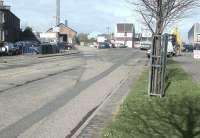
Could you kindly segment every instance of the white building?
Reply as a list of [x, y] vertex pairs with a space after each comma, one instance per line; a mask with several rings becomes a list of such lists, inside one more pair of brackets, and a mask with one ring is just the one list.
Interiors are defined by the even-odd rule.
[[197, 24], [194, 24], [188, 33], [188, 39], [190, 44], [193, 44], [200, 43], [200, 36], [199, 38], [200, 32], [200, 24], [199, 23], [195, 23]]
[[62, 23], [60, 24], [56, 27], [51, 28], [46, 32], [40, 34], [40, 38], [42, 42], [56, 42], [58, 39], [60, 42], [64, 42], [73, 43], [74, 40], [77, 34], [77, 32], [69, 27], [65, 25]]
[[43, 32], [45, 33], [40, 33], [40, 40], [43, 42], [56, 42], [57, 38], [57, 33], [55, 32]]
[[97, 41], [98, 43], [105, 42], [107, 39], [107, 35], [106, 34], [102, 34], [97, 36]]
[[149, 29], [143, 28], [142, 27], [142, 31], [140, 41], [140, 49], [147, 50], [151, 48], [152, 42], [152, 33]]
[[121, 45], [125, 45], [129, 47], [130, 48], [134, 48], [134, 43], [135, 29], [133, 24], [129, 23], [120, 23], [116, 25], [114, 36], [115, 40], [115, 43], [116, 47], [117, 47]]

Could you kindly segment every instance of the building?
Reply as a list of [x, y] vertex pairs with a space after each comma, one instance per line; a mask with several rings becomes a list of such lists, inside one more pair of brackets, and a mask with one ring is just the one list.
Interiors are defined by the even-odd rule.
[[117, 47], [121, 45], [125, 45], [129, 47], [130, 48], [134, 48], [134, 43], [135, 29], [133, 24], [129, 23], [119, 23], [121, 24], [117, 24], [115, 30], [114, 36], [116, 48]]
[[199, 23], [195, 23], [197, 24], [194, 24], [188, 33], [188, 39], [190, 44], [195, 44], [200, 43], [200, 36], [199, 38], [200, 32], [200, 24]]
[[3, 42], [14, 42], [19, 40], [20, 34], [20, 19], [11, 12], [10, 7], [11, 6], [5, 6], [3, 3], [3, 1], [0, 1], [0, 40], [1, 44]]
[[40, 33], [40, 37], [41, 41], [51, 42], [55, 42], [57, 41], [57, 37], [58, 37], [60, 42], [64, 42], [73, 43], [75, 38], [77, 34], [77, 32], [69, 27], [62, 23], [60, 23], [57, 27], [51, 28], [46, 32], [44, 33]]
[[104, 42], [108, 40], [108, 35], [106, 34], [99, 34], [97, 37], [97, 42], [100, 43]]

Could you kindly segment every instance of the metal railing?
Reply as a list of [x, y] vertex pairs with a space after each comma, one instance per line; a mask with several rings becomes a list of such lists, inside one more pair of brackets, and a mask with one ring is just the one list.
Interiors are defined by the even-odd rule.
[[[166, 66], [167, 56], [168, 38], [168, 34], [163, 34], [165, 35], [154, 35], [153, 38], [153, 44], [151, 48], [150, 62], [149, 75], [149, 85], [148, 92], [150, 96], [158, 96], [163, 97], [165, 94], [165, 90], [166, 86], [165, 82], [166, 78]], [[161, 41], [160, 46], [160, 48], [155, 47], [159, 45], [156, 44], [156, 41], [159, 42], [158, 39], [162, 40]]]

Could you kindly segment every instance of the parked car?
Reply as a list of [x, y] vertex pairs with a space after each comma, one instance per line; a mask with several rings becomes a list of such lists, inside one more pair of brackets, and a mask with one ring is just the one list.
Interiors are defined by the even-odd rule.
[[39, 54], [40, 52], [40, 47], [39, 49], [40, 43], [39, 42], [33, 41], [18, 41], [20, 42], [16, 42], [15, 44], [19, 49], [19, 53], [22, 54]]
[[149, 50], [151, 48], [152, 42], [152, 38], [150, 37], [142, 37], [140, 43], [140, 49], [143, 50]]
[[[175, 56], [176, 54], [175, 49], [174, 51], [174, 47], [170, 41], [168, 42], [167, 53], [167, 57]], [[149, 59], [151, 54], [151, 49], [147, 50], [147, 53], [146, 54]]]
[[12, 43], [5, 43], [4, 42], [3, 47], [0, 48], [0, 54], [3, 55], [16, 55], [20, 53], [19, 51], [19, 47], [16, 45]]
[[74, 45], [66, 42], [60, 42], [58, 45], [60, 49], [69, 50], [74, 49]]
[[102, 43], [99, 43], [98, 47], [99, 49], [103, 49], [110, 48], [110, 47], [109, 43], [105, 42], [100, 42]]
[[181, 51], [186, 52], [193, 52], [194, 48], [193, 45], [188, 44], [184, 44], [186, 45], [183, 45], [183, 50]]

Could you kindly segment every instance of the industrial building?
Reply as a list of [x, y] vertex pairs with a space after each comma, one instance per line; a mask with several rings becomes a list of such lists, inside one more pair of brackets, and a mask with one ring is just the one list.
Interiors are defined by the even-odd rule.
[[60, 42], [65, 42], [70, 43], [72, 44], [77, 34], [77, 32], [66, 25], [62, 23], [61, 23], [56, 27], [51, 28], [46, 32], [44, 33], [40, 33], [40, 38], [42, 42], [56, 42], [57, 40], [58, 38]]
[[1, 44], [3, 42], [14, 42], [19, 40], [20, 34], [20, 19], [15, 15], [11, 12], [10, 7], [11, 6], [5, 6], [3, 2], [4, 1], [0, 1], [0, 40]]
[[130, 48], [134, 48], [134, 44], [135, 30], [134, 25], [130, 23], [120, 23], [116, 25], [114, 36], [115, 42], [115, 44], [118, 48], [118, 46], [123, 45], [128, 46]]
[[189, 43], [194, 45], [195, 44], [200, 43], [200, 24], [199, 23], [195, 23], [197, 24], [194, 24], [188, 33], [188, 37]]

